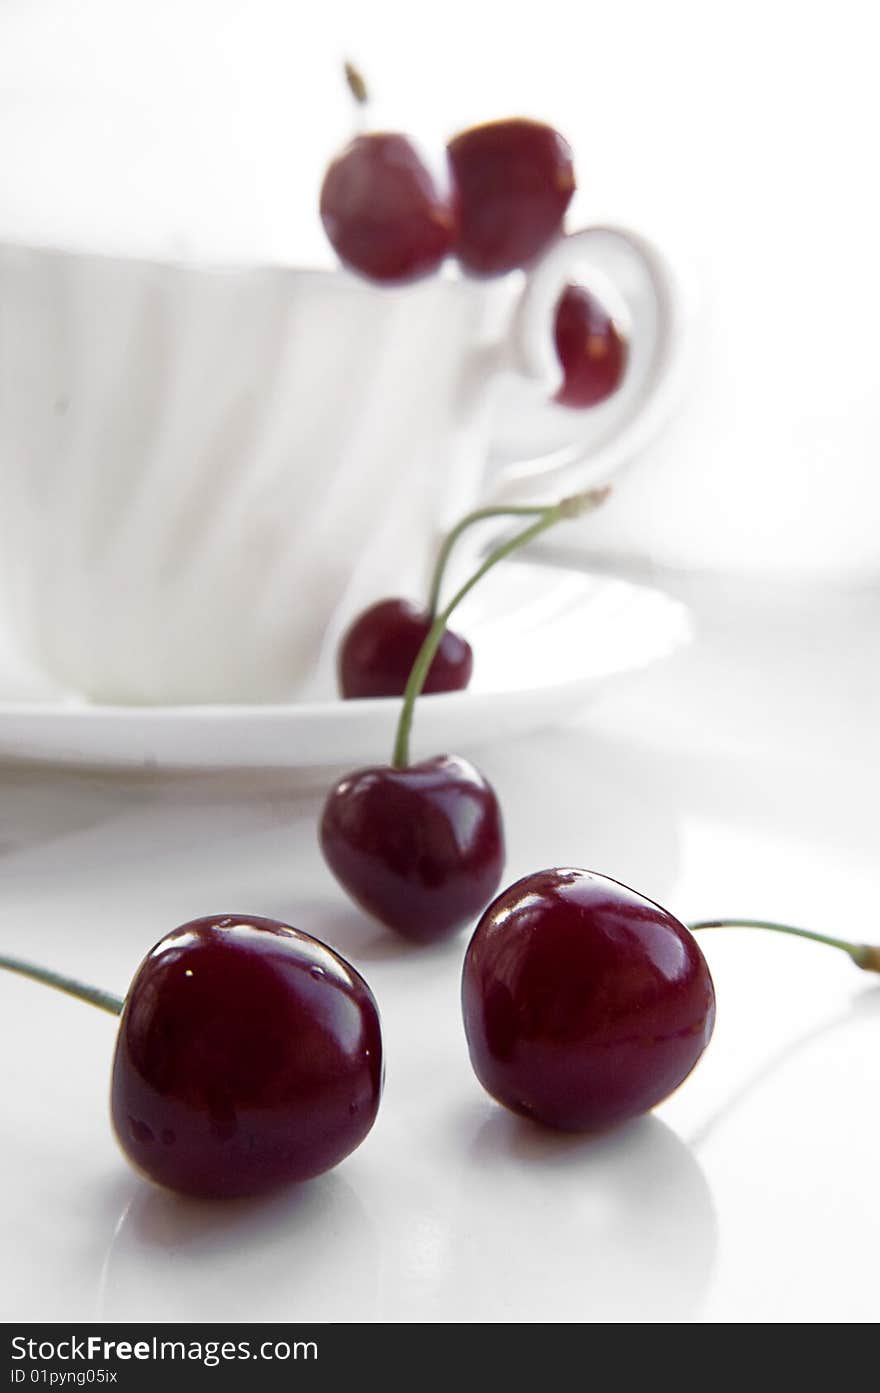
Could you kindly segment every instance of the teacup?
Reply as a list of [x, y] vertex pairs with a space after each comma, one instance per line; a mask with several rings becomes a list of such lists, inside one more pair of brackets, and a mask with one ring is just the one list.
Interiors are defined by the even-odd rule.
[[[679, 334], [678, 292], [668, 261], [650, 242], [622, 228], [597, 226], [562, 238], [529, 274], [476, 282], [448, 273], [402, 288], [375, 287], [344, 272], [253, 266], [224, 269], [0, 244], [0, 599], [7, 624], [23, 655], [73, 692], [103, 703], [286, 702], [306, 690], [329, 627], [382, 593], [419, 593], [444, 530], [470, 507], [557, 497], [606, 479], [656, 431], [666, 409]], [[549, 402], [560, 376], [552, 341], [553, 310], [564, 283], [593, 277], [616, 299], [632, 344], [625, 380], [615, 397], [592, 411], [572, 412]], [[505, 379], [542, 398], [554, 433], [553, 453], [488, 470], [498, 383]]]

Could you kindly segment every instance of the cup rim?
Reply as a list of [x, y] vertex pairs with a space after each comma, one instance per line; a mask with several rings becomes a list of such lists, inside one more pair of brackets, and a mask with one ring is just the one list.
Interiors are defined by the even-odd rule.
[[462, 288], [471, 292], [499, 282], [509, 282], [511, 275], [484, 280], [465, 276], [449, 257], [433, 274], [410, 282], [390, 285], [372, 281], [349, 270], [341, 264], [327, 265], [274, 261], [270, 259], [212, 259], [195, 255], [191, 258], [177, 254], [148, 254], [136, 251], [107, 251], [54, 242], [0, 236], [0, 259], [21, 257], [78, 263], [88, 263], [177, 277], [197, 277], [207, 279], [252, 279], [272, 277], [314, 281], [371, 297], [379, 294], [385, 299], [437, 288], [447, 292], [461, 293]]

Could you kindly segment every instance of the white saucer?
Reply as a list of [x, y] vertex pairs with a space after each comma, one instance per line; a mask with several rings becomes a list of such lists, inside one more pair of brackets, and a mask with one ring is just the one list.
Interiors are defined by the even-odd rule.
[[[413, 756], [464, 749], [547, 725], [577, 710], [607, 678], [664, 657], [691, 637], [688, 610], [661, 591], [619, 580], [527, 563], [508, 564], [503, 584], [482, 586], [461, 608], [455, 624], [475, 648], [475, 669], [471, 687], [465, 692], [430, 696], [418, 703], [413, 734]], [[343, 702], [328, 688], [325, 699], [281, 705], [144, 707], [98, 706], [56, 689], [0, 652], [0, 758], [113, 768], [170, 769], [306, 767], [382, 762], [389, 756], [400, 702], [390, 699]]]

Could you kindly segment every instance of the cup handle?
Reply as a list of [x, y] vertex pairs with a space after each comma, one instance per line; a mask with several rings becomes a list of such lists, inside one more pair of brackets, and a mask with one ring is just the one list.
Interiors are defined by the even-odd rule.
[[[520, 395], [529, 409], [526, 456], [520, 439], [515, 448], [518, 458], [505, 458], [487, 482], [490, 505], [557, 498], [607, 481], [618, 466], [638, 453], [660, 428], [674, 401], [682, 335], [682, 298], [679, 280], [667, 258], [647, 239], [623, 227], [603, 225], [577, 231], [560, 238], [530, 271], [513, 315], [500, 366], [520, 380]], [[563, 379], [553, 337], [556, 304], [568, 283], [579, 283], [595, 290], [620, 323], [628, 339], [628, 359], [622, 383], [612, 397], [596, 407], [581, 409], [563, 407], [551, 400]]]

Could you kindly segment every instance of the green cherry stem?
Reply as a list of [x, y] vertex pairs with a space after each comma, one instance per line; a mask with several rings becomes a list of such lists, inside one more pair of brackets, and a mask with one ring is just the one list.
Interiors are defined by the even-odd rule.
[[855, 943], [801, 928], [770, 921], [743, 919], [701, 921], [688, 924], [688, 928], [693, 932], [716, 928], [743, 928], [764, 930], [801, 938], [819, 943], [845, 952], [858, 967], [867, 971], [880, 972], [880, 946]]
[[450, 555], [460, 536], [471, 526], [484, 520], [501, 517], [542, 517], [547, 511], [547, 505], [516, 505], [487, 507], [476, 510], [464, 516], [450, 531], [445, 537], [438, 554], [433, 573], [428, 598], [427, 611], [432, 621], [436, 617], [444, 572]]
[[123, 1000], [114, 995], [37, 965], [12, 957], [0, 955], [0, 968], [13, 972], [54, 988], [102, 1009], [116, 1015], [120, 1014], [124, 1004]]
[[409, 762], [409, 744], [416, 700], [420, 694], [430, 666], [445, 631], [449, 618], [457, 606], [489, 570], [512, 553], [560, 521], [576, 518], [598, 507], [610, 493], [608, 486], [574, 495], [540, 509], [540, 516], [530, 525], [491, 551], [478, 568], [436, 615], [413, 664], [404, 693], [392, 758], [394, 768], [406, 768]]

